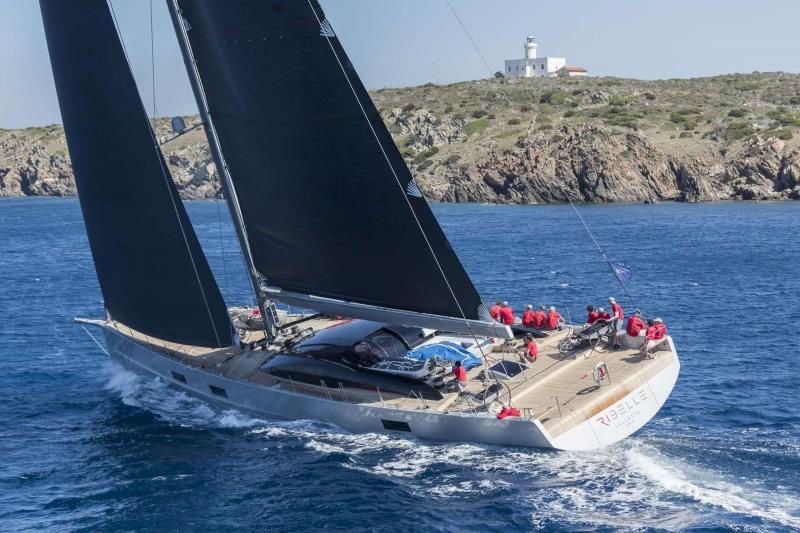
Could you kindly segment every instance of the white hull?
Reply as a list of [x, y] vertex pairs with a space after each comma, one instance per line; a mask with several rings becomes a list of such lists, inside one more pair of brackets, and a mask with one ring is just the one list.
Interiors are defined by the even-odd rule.
[[[132, 371], [158, 376], [179, 388], [216, 404], [245, 411], [260, 416], [285, 419], [314, 419], [334, 424], [346, 430], [358, 433], [398, 431], [409, 432], [420, 438], [443, 441], [461, 441], [567, 450], [589, 450], [612, 444], [635, 432], [655, 415], [669, 395], [677, 379], [679, 368], [677, 360], [649, 380], [573, 428], [553, 438], [538, 419], [510, 418], [500, 420], [492, 413], [467, 414], [445, 413], [431, 409], [407, 409], [378, 404], [353, 403], [294, 392], [276, 385], [266, 386], [244, 380], [232, 379], [181, 362], [175, 358], [152, 349], [145, 343], [136, 341], [114, 329], [102, 326], [110, 357]], [[184, 378], [185, 382], [176, 377], [175, 373]]]

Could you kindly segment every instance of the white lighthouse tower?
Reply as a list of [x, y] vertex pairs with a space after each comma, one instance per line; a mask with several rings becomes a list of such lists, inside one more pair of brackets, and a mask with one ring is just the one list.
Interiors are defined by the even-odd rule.
[[525, 44], [525, 59], [537, 59], [537, 49], [538, 45], [535, 41], [534, 36], [527, 36]]

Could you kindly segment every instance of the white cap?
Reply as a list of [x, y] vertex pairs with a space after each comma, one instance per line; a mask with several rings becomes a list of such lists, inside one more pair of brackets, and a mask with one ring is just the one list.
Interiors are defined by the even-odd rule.
[[556, 307], [555, 306], [551, 306], [549, 310], [552, 311], [556, 311]]
[[525, 307], [528, 309], [533, 309], [533, 306], [530, 304], [529, 304]]
[[604, 308], [601, 307], [596, 310], [599, 312], [604, 312]]
[[608, 302], [614, 304], [612, 303], [616, 303], [615, 298], [613, 297], [609, 297], [608, 300]]
[[654, 322], [659, 323], [663, 323], [663, 320], [660, 318], [658, 317], [654, 319]]
[[508, 306], [508, 302], [507, 301], [503, 301], [502, 304], [504, 306]]

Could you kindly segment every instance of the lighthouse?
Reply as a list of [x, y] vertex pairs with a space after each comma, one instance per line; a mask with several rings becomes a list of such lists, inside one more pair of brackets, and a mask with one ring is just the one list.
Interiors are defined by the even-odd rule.
[[585, 68], [581, 67], [570, 67], [566, 65], [566, 59], [562, 57], [538, 57], [537, 52], [538, 44], [532, 35], [525, 37], [524, 48], [524, 55], [522, 59], [505, 60], [504, 76], [511, 78], [524, 78], [543, 77], [566, 76], [585, 76], [587, 72]]
[[525, 59], [536, 59], [537, 55], [537, 49], [538, 45], [535, 40], [533, 36], [527, 36], [525, 44]]

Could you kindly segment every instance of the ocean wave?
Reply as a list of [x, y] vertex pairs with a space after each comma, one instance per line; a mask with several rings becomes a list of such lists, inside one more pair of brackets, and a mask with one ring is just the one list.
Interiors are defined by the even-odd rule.
[[[284, 421], [260, 419], [234, 410], [220, 410], [201, 400], [176, 389], [163, 380], [140, 376], [109, 362], [107, 389], [117, 393], [124, 404], [146, 410], [168, 423], [203, 429], [240, 429], [243, 435], [283, 446], [290, 445], [324, 457], [340, 457], [342, 467], [396, 482], [413, 494], [444, 499], [510, 493], [528, 511], [531, 527], [545, 527], [554, 522], [580, 527], [587, 525], [623, 529], [658, 527], [673, 530], [705, 524], [711, 514], [720, 525], [720, 515], [727, 515], [734, 524], [746, 516], [770, 527], [800, 528], [800, 502], [790, 489], [772, 488], [752, 479], [746, 480], [699, 466], [673, 453], [664, 452], [673, 444], [643, 437], [632, 437], [617, 445], [589, 453], [557, 452], [461, 443], [437, 444], [402, 435], [384, 434], [353, 434], [329, 424], [310, 420]], [[702, 441], [695, 441], [693, 447], [703, 446]]]
[[744, 517], [756, 519], [766, 526], [800, 528], [800, 505], [795, 494], [775, 490], [753, 481], [746, 481], [700, 467], [680, 458], [667, 455], [645, 439], [634, 437], [618, 445], [594, 452], [555, 452], [465, 444], [433, 444], [411, 438], [380, 434], [357, 435], [305, 422], [296, 425], [253, 430], [266, 438], [304, 439], [307, 450], [323, 455], [341, 455], [344, 467], [377, 476], [392, 479], [418, 495], [433, 494], [443, 498], [482, 495], [512, 490], [530, 510], [531, 525], [545, 525], [550, 520], [618, 529], [631, 529], [657, 527], [673, 530], [704, 524], [710, 515], [729, 514], [732, 523]]

